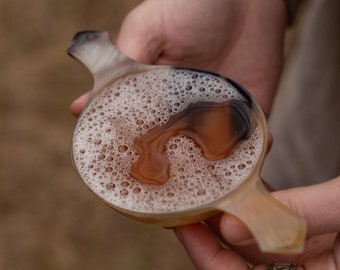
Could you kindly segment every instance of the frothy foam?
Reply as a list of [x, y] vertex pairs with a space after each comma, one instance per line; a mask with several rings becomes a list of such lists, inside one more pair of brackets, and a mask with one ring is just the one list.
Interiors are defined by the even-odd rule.
[[198, 102], [224, 102], [232, 99], [245, 100], [243, 96], [230, 84], [223, 78], [207, 73], [182, 69], [160, 69], [136, 74], [129, 75], [114, 82], [111, 86], [104, 89], [90, 104], [81, 115], [74, 133], [73, 144], [74, 162], [82, 178], [93, 191], [112, 205], [128, 210], [148, 213], [178, 211], [187, 209], [211, 202], [227, 194], [240, 184], [252, 171], [261, 153], [263, 133], [260, 127], [256, 127], [250, 137], [239, 144], [229, 157], [216, 161], [209, 161], [203, 156], [200, 148], [190, 139], [184, 136], [178, 136], [170, 139], [166, 147], [171, 166], [170, 171], [171, 178], [165, 184], [159, 185], [143, 184], [129, 176], [131, 165], [139, 158], [136, 150], [132, 147], [134, 139], [143, 135], [154, 126], [166, 124], [169, 118], [187, 108], [190, 104]]

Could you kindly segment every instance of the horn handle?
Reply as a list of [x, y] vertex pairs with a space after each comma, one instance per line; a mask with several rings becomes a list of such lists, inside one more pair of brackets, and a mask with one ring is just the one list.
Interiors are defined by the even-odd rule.
[[85, 65], [93, 75], [96, 84], [100, 83], [101, 85], [120, 73], [133, 69], [138, 66], [138, 63], [128, 57], [119, 51], [113, 43], [108, 32], [104, 31], [84, 31], [76, 34], [73, 39], [67, 51], [69, 55], [73, 57]]

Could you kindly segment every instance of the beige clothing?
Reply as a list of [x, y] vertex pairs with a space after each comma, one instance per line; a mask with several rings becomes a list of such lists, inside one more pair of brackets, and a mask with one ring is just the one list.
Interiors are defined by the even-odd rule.
[[308, 2], [303, 19], [298, 27], [297, 39], [294, 44], [290, 57], [283, 74], [282, 80], [269, 123], [269, 127], [272, 132], [274, 139], [273, 147], [265, 162], [262, 175], [274, 188], [283, 188], [306, 185], [328, 180], [340, 174], [340, 0], [328, 0], [324, 1], [316, 0]]

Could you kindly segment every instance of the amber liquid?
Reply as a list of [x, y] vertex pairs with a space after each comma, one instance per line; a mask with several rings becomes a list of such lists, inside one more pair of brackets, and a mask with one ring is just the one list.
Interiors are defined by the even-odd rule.
[[202, 102], [192, 104], [186, 109], [174, 116], [164, 125], [156, 127], [150, 130], [144, 135], [134, 140], [133, 146], [137, 151], [139, 155], [138, 159], [131, 167], [131, 176], [143, 183], [154, 184], [164, 184], [170, 177], [170, 163], [166, 153], [166, 143], [173, 137], [180, 135], [184, 135], [191, 139], [200, 147], [205, 158], [209, 160], [218, 160], [228, 157], [237, 144], [250, 136], [251, 130], [251, 112], [246, 102], [237, 100], [220, 103]]

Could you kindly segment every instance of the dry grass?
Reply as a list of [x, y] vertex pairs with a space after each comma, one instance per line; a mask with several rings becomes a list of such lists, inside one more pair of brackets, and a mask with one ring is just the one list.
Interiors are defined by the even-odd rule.
[[69, 155], [69, 144], [75, 122], [68, 110], [70, 102], [81, 93], [91, 87], [91, 79], [86, 70], [67, 56], [65, 51], [75, 32], [87, 29], [107, 29], [115, 37], [122, 19], [139, 0], [94, 1], [86, 0], [63, 1], [51, 0], [24, 1], [20, 0], [0, 0], [0, 32], [1, 36], [0, 49], [1, 56], [0, 71], [0, 196], [0, 269], [32, 269], [36, 270], [47, 269], [193, 269], [182, 248], [170, 231], [139, 223], [126, 219], [107, 207], [88, 191], [73, 169]]

